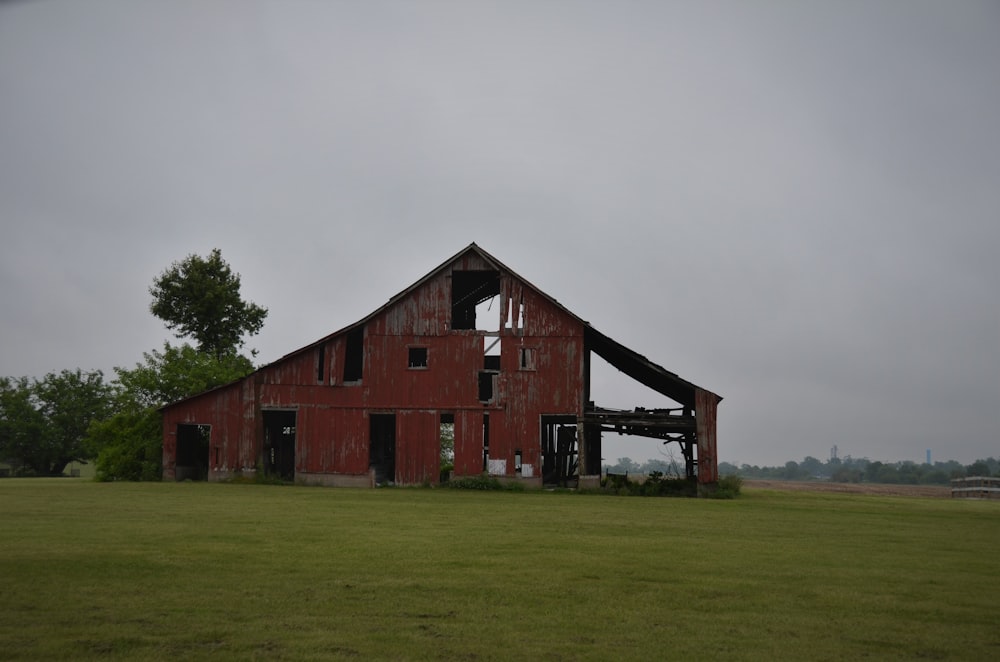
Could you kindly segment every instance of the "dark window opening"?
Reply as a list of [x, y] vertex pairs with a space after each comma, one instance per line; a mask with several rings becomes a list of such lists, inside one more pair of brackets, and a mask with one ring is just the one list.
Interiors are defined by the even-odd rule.
[[395, 483], [396, 425], [395, 414], [370, 414], [370, 468], [374, 473], [376, 485], [386, 485]]
[[262, 412], [264, 435], [262, 465], [266, 476], [276, 477], [286, 481], [293, 481], [295, 472], [296, 418], [296, 412], [292, 410], [267, 410]]
[[[453, 271], [452, 276], [452, 317], [451, 328], [457, 330], [477, 329], [477, 323], [476, 306], [495, 297], [500, 294], [500, 275], [498, 271]], [[499, 327], [500, 311], [496, 309], [497, 327]]]
[[321, 383], [324, 381], [325, 375], [325, 357], [326, 359], [325, 345], [321, 345], [318, 349], [317, 362], [317, 381]]
[[362, 380], [363, 362], [363, 353], [364, 327], [360, 326], [348, 332], [346, 338], [344, 370], [343, 378], [344, 382], [357, 382]]
[[175, 477], [176, 481], [191, 480], [200, 481], [207, 480], [209, 469], [209, 456], [210, 426], [194, 424], [178, 424], [177, 429], [177, 436], [175, 470]]
[[536, 350], [533, 348], [520, 348], [519, 364], [520, 370], [534, 370], [536, 367]]
[[478, 373], [478, 385], [479, 401], [485, 404], [491, 402], [494, 398], [494, 380], [497, 372], [484, 370]]
[[487, 334], [484, 338], [484, 351], [483, 368], [479, 375], [479, 400], [484, 403], [492, 402], [495, 398], [496, 380], [501, 368], [501, 338]]
[[425, 347], [410, 347], [408, 350], [408, 368], [424, 368], [428, 367], [428, 349]]

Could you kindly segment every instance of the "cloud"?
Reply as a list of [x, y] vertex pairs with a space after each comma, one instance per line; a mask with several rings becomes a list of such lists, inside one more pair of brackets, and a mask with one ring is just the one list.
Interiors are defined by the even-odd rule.
[[[0, 374], [35, 375], [64, 368], [129, 365], [170, 336], [148, 312], [148, 285], [170, 262], [217, 247], [241, 275], [246, 297], [272, 310], [264, 331], [250, 342], [267, 362], [364, 316], [472, 240], [477, 242], [596, 327], [679, 374], [725, 396], [719, 417], [721, 459], [767, 464], [825, 453], [836, 442], [842, 455], [921, 460], [925, 449], [966, 462], [997, 453], [1000, 309], [990, 303], [1000, 272], [992, 253], [1000, 241], [1000, 138], [993, 115], [1000, 98], [998, 11], [991, 3], [760, 6], [741, 3], [384, 3], [238, 2], [148, 4], [54, 1], [0, 5], [0, 334]], [[648, 393], [610, 374], [594, 376], [609, 405], [655, 404]], [[604, 455], [640, 457], [657, 451], [609, 440]]]

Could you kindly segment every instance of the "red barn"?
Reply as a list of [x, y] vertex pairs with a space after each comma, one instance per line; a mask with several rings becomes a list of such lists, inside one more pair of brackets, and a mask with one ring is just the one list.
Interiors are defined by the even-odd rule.
[[[716, 413], [720, 397], [677, 376], [598, 331], [473, 243], [365, 318], [261, 368], [241, 380], [163, 407], [163, 479], [221, 479], [260, 472], [300, 482], [339, 486], [437, 483], [441, 478], [441, 436], [454, 437], [453, 476], [489, 475], [538, 487], [547, 484], [597, 486], [601, 471], [601, 434], [606, 431], [657, 438], [680, 445], [689, 478], [707, 486], [717, 482]], [[626, 375], [676, 402], [678, 408], [621, 410], [602, 408], [590, 401], [591, 354], [596, 354]]]

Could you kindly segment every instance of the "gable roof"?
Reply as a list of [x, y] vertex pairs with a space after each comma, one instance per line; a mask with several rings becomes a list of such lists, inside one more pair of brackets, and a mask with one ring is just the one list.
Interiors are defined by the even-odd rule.
[[[269, 366], [297, 356], [341, 335], [363, 326], [435, 278], [452, 264], [471, 253], [498, 271], [505, 272], [536, 292], [540, 296], [563, 313], [583, 326], [585, 331], [585, 345], [617, 369], [646, 386], [686, 406], [693, 408], [696, 389], [711, 392], [683, 379], [597, 330], [549, 295], [528, 281], [478, 245], [472, 242], [402, 291], [393, 296], [383, 305], [363, 318], [315, 341], [284, 355], [271, 363], [261, 367], [240, 380], [245, 379]], [[164, 406], [162, 409], [231, 384], [226, 384]], [[721, 401], [721, 396], [712, 394]]]

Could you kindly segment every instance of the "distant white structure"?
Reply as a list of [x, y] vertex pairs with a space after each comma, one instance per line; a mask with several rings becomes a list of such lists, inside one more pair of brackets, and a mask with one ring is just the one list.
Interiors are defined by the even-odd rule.
[[952, 487], [952, 498], [1000, 499], [1000, 477], [985, 477], [977, 476], [975, 477], [958, 478], [951, 481]]

